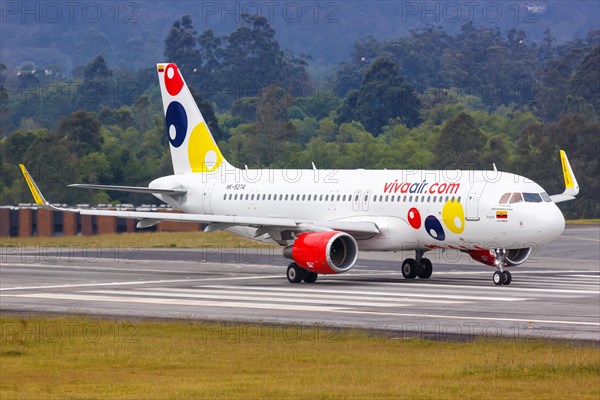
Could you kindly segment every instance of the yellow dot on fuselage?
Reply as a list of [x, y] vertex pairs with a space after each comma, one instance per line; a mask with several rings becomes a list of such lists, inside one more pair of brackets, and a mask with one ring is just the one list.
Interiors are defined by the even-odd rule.
[[463, 207], [461, 203], [457, 201], [449, 201], [444, 204], [442, 211], [442, 219], [445, 225], [450, 231], [454, 233], [459, 234], [463, 232], [465, 227], [465, 220], [464, 211]]

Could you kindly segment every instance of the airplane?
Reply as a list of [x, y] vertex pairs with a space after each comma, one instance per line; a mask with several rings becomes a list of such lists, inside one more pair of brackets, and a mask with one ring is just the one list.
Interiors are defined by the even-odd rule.
[[564, 230], [565, 220], [556, 203], [573, 200], [580, 189], [565, 152], [560, 151], [565, 188], [563, 193], [551, 196], [536, 182], [515, 174], [494, 170], [322, 170], [315, 168], [298, 170], [237, 168], [227, 162], [216, 143], [176, 64], [160, 63], [157, 67], [174, 174], [155, 179], [146, 187], [81, 184], [68, 185], [80, 188], [123, 191], [150, 194], [182, 213], [175, 213], [85, 209], [57, 207], [48, 203], [23, 164], [21, 169], [38, 207], [81, 214], [136, 219], [138, 228], [149, 228], [161, 221], [180, 221], [206, 224], [205, 232], [225, 230], [256, 240], [277, 243], [283, 247], [283, 255], [291, 261], [286, 270], [289, 283], [315, 283], [319, 274], [340, 274], [349, 271], [356, 263], [359, 251], [415, 251], [415, 258], [405, 258], [400, 267], [405, 279], [429, 279], [434, 265], [425, 255], [430, 251], [451, 249], [466, 253], [474, 260], [494, 268], [492, 278], [494, 285], [509, 285], [513, 279], [508, 268], [524, 263], [534, 249], [558, 237]]

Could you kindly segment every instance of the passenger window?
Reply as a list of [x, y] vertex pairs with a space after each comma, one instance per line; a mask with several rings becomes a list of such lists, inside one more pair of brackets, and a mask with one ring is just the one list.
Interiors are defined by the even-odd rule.
[[504, 204], [508, 203], [509, 199], [510, 199], [511, 193], [506, 193], [504, 194], [503, 194], [499, 202], [499, 204]]
[[263, 194], [262, 196], [262, 200], [265, 201], [266, 197], [266, 194]]
[[326, 203], [329, 199], [329, 195], [326, 195], [325, 198]]
[[385, 201], [388, 202], [389, 197], [387, 194], [385, 197]]
[[249, 198], [249, 194], [246, 194], [245, 196], [245, 200], [248, 200]]
[[289, 200], [288, 199], [288, 195], [286, 193], [285, 197], [285, 201]]
[[521, 202], [523, 201], [523, 198], [521, 193], [513, 193], [513, 194], [510, 200], [510, 204]]
[[527, 202], [533, 202], [537, 203], [542, 202], [542, 199], [540, 195], [536, 193], [523, 193], [524, 201]]
[[342, 200], [342, 201], [346, 201], [346, 195], [343, 195]]
[[323, 201], [323, 195], [320, 195], [319, 197], [319, 201]]
[[230, 193], [229, 196], [229, 200], [232, 200], [233, 195]]
[[253, 201], [255, 196], [253, 193], [251, 196], [251, 200]]

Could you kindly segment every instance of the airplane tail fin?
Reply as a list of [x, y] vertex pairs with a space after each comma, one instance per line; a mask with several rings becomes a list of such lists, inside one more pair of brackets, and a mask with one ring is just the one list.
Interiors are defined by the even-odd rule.
[[196, 172], [203, 173], [215, 172], [227, 163], [216, 143], [194, 99], [177, 66], [172, 63], [157, 64], [157, 68], [167, 128], [167, 136], [169, 143], [174, 172], [176, 174], [192, 173]]

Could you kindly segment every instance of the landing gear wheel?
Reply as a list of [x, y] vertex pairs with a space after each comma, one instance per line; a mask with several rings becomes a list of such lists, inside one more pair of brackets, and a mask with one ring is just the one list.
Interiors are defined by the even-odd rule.
[[413, 279], [417, 276], [418, 268], [418, 264], [416, 260], [411, 258], [408, 258], [404, 260], [404, 261], [401, 268], [403, 277], [406, 279]]
[[294, 263], [290, 263], [287, 269], [287, 278], [290, 283], [299, 283], [302, 281], [304, 274], [304, 270]]
[[312, 283], [316, 282], [317, 278], [318, 278], [318, 274], [314, 272], [308, 271], [306, 271], [305, 270], [303, 279], [305, 283]]
[[495, 285], [502, 285], [504, 284], [505, 276], [503, 272], [498, 270], [499, 271], [495, 271], [493, 275], [493, 281]]
[[503, 284], [506, 285], [510, 285], [510, 284], [512, 280], [512, 276], [510, 272], [509, 271], [505, 271], [503, 272], [504, 276], [504, 279]]
[[420, 263], [420, 268], [418, 268], [417, 276], [421, 279], [427, 279], [431, 277], [433, 268], [430, 260], [426, 258], [421, 258]]

